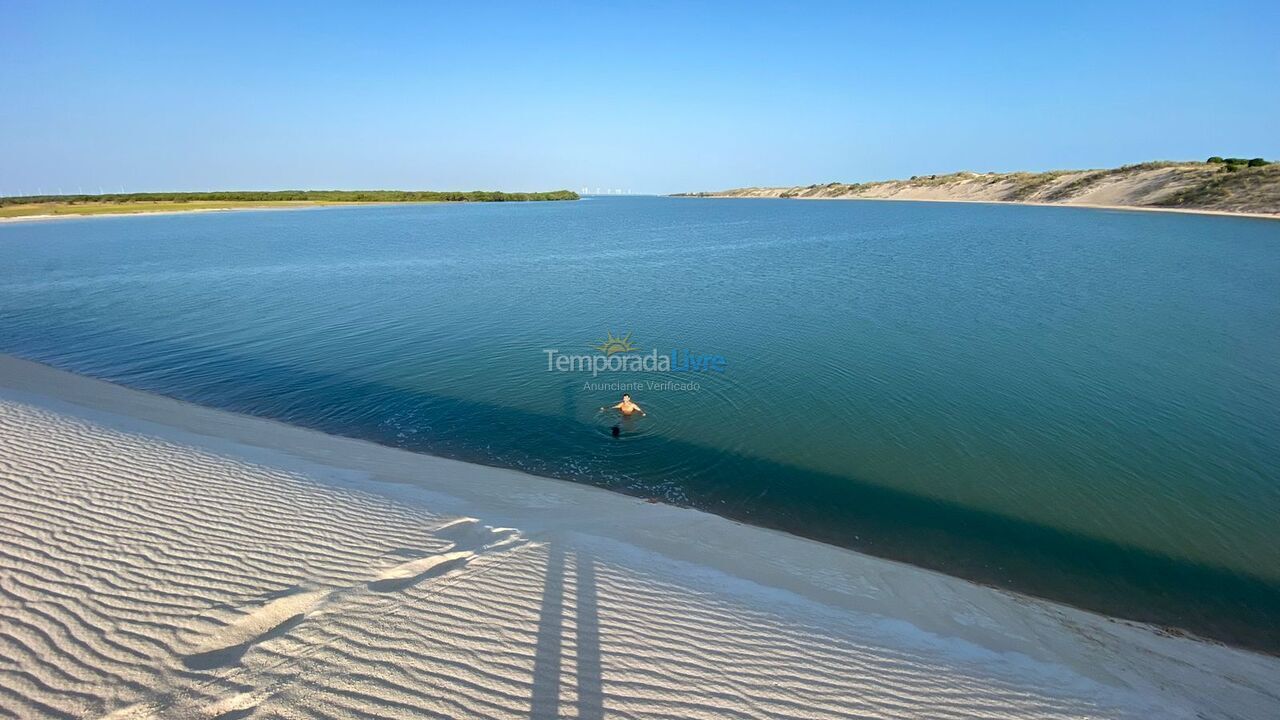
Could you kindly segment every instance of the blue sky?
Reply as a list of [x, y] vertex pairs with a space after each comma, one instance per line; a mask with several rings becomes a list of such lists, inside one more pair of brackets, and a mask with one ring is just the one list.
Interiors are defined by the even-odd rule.
[[353, 4], [216, 3], [200, 6], [0, 1], [0, 193], [282, 188], [535, 189], [610, 187], [656, 192], [879, 179], [940, 172], [1098, 167], [1155, 159], [1203, 158], [1211, 154], [1280, 157], [1280, 3], [1177, 2], [722, 3]]

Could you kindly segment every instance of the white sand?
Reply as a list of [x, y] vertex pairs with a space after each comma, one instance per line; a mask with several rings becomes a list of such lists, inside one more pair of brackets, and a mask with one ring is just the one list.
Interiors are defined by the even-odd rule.
[[851, 200], [949, 203], [997, 205], [1017, 205], [1043, 207], [1078, 208], [1130, 212], [1143, 212], [1235, 217], [1271, 220], [1280, 220], [1280, 214], [1183, 208], [1149, 207], [1130, 205], [1075, 202], [1057, 202], [1012, 201], [971, 199], [946, 199], [923, 197], [840, 197], [836, 198], [802, 198], [820, 200], [830, 199], [837, 200]]
[[960, 173], [945, 176], [876, 182], [855, 185], [835, 184], [785, 187], [746, 187], [705, 194], [701, 197], [770, 198], [921, 201], [1071, 207], [1116, 210], [1233, 216], [1280, 220], [1280, 191], [1273, 177], [1259, 178], [1251, 188], [1239, 188], [1212, 202], [1212, 207], [1164, 207], [1160, 204], [1184, 189], [1201, 186], [1225, 170], [1213, 165], [1191, 163], [1180, 165], [1137, 166], [1119, 169], [1092, 181], [1099, 171], [1072, 171], [1037, 176], [1048, 181], [1039, 186], [1028, 186], [1028, 180], [1036, 175], [1011, 173], [997, 174]]
[[658, 505], [574, 484], [434, 458], [181, 403], [0, 356], [0, 716], [148, 718], [455, 717], [701, 718], [708, 717], [991, 717], [1274, 718], [1280, 706], [1280, 660], [1182, 638], [692, 511]]
[[[42, 214], [5, 217], [0, 217], [0, 224], [7, 223], [39, 222], [74, 219], [182, 215], [205, 213], [232, 213], [252, 211], [284, 211], [311, 210], [324, 208], [355, 207], [390, 203], [356, 202], [344, 203], [303, 202], [295, 205], [282, 205], [278, 204], [257, 206], [197, 208], [174, 210], [142, 210], [106, 213], [94, 213], [90, 212], [80, 213]], [[437, 204], [429, 201], [418, 203], [398, 203], [401, 204]]]

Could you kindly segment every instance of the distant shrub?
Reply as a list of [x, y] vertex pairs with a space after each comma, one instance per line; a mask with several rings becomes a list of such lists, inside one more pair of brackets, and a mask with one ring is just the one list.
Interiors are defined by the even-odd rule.
[[1219, 164], [1224, 163], [1224, 159], [1220, 156], [1212, 156], [1207, 159], [1207, 163], [1212, 163]]
[[76, 202], [95, 203], [164, 202], [183, 203], [191, 201], [253, 201], [405, 202], [473, 202], [575, 200], [579, 197], [576, 193], [566, 190], [530, 193], [489, 191], [389, 191], [385, 190], [363, 191], [231, 191], [176, 193], [145, 193], [90, 195], [0, 197], [0, 206], [24, 202]]
[[1261, 167], [1270, 164], [1269, 162], [1264, 159], [1259, 157], [1251, 159], [1247, 162], [1248, 167]]
[[1240, 169], [1242, 166], [1241, 164], [1231, 163], [1227, 163], [1224, 169], [1228, 172], [1234, 172]]

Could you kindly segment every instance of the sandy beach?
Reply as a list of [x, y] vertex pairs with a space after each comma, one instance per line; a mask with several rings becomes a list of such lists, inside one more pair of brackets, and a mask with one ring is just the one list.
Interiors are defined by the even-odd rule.
[[94, 218], [180, 215], [210, 213], [220, 213], [267, 210], [293, 210], [312, 209], [318, 207], [332, 207], [318, 204], [310, 204], [298, 206], [269, 206], [214, 208], [200, 208], [185, 210], [172, 210], [125, 212], [91, 214], [87, 213], [79, 214], [75, 213], [27, 215], [11, 217], [0, 217], [0, 223], [16, 223], [54, 221], [58, 220]]
[[991, 205], [1013, 205], [1042, 207], [1079, 208], [1099, 210], [1126, 211], [1233, 217], [1274, 220], [1280, 220], [1280, 214], [1251, 212], [1241, 212], [1187, 208], [1169, 208], [1111, 204], [1081, 203], [1059, 203], [1024, 201], [978, 200], [929, 198], [925, 197], [909, 197], [863, 198], [850, 197], [848, 198], [800, 198], [819, 200], [829, 199], [839, 200], [956, 203]]
[[[1059, 203], [1024, 201], [1012, 201], [988, 199], [970, 199], [923, 197], [824, 197], [816, 196], [793, 198], [799, 200], [830, 200], [849, 201], [951, 203], [989, 205], [1003, 205], [1125, 211], [1233, 217], [1274, 220], [1280, 220], [1280, 214], [1184, 208], [1169, 208], [1111, 204], [1077, 203]], [[777, 198], [772, 195], [753, 195], [731, 196], [709, 195], [702, 196], [686, 195], [679, 195], [674, 197], [687, 197], [695, 199], [742, 199]]]
[[0, 714], [16, 717], [154, 718], [239, 717], [806, 717], [1265, 718], [1280, 705], [1280, 660], [1114, 620], [708, 515], [555, 480], [426, 456], [191, 405], [0, 355], [0, 644]]
[[[834, 197], [807, 197], [796, 199], [819, 200], [861, 200], [915, 202], [962, 203], [997, 205], [1017, 205], [1049, 207], [1082, 208], [1100, 210], [1129, 211], [1234, 217], [1274, 220], [1280, 220], [1280, 214], [1181, 208], [1146, 207], [1116, 204], [1023, 202], [974, 199], [948, 199], [924, 197]], [[90, 214], [48, 214], [11, 217], [0, 217], [0, 223], [19, 223], [91, 218], [179, 215], [198, 213], [226, 213], [269, 210], [299, 210], [380, 204], [388, 203], [360, 203], [326, 204], [315, 203], [295, 206], [265, 206], [225, 208], [202, 208], [187, 210], [170, 210]], [[426, 202], [422, 203], [395, 203], [400, 204], [434, 204]]]
[[253, 211], [287, 211], [310, 210], [322, 208], [357, 207], [373, 205], [406, 204], [439, 204], [432, 201], [406, 203], [351, 202], [347, 203], [320, 202], [278, 203], [232, 207], [202, 207], [187, 209], [144, 210], [97, 213], [89, 212], [79, 213], [71, 212], [55, 214], [41, 214], [0, 217], [0, 224], [12, 223], [38, 222], [93, 218], [114, 218], [148, 216], [161, 216], [218, 213], [233, 213]]

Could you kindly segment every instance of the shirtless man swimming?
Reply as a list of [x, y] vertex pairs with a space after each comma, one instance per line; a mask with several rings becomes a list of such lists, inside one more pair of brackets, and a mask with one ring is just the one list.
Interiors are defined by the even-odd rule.
[[621, 401], [610, 409], [618, 409], [624, 416], [629, 416], [636, 412], [643, 416], [647, 415], [640, 407], [632, 401], [629, 394], [624, 394]]

